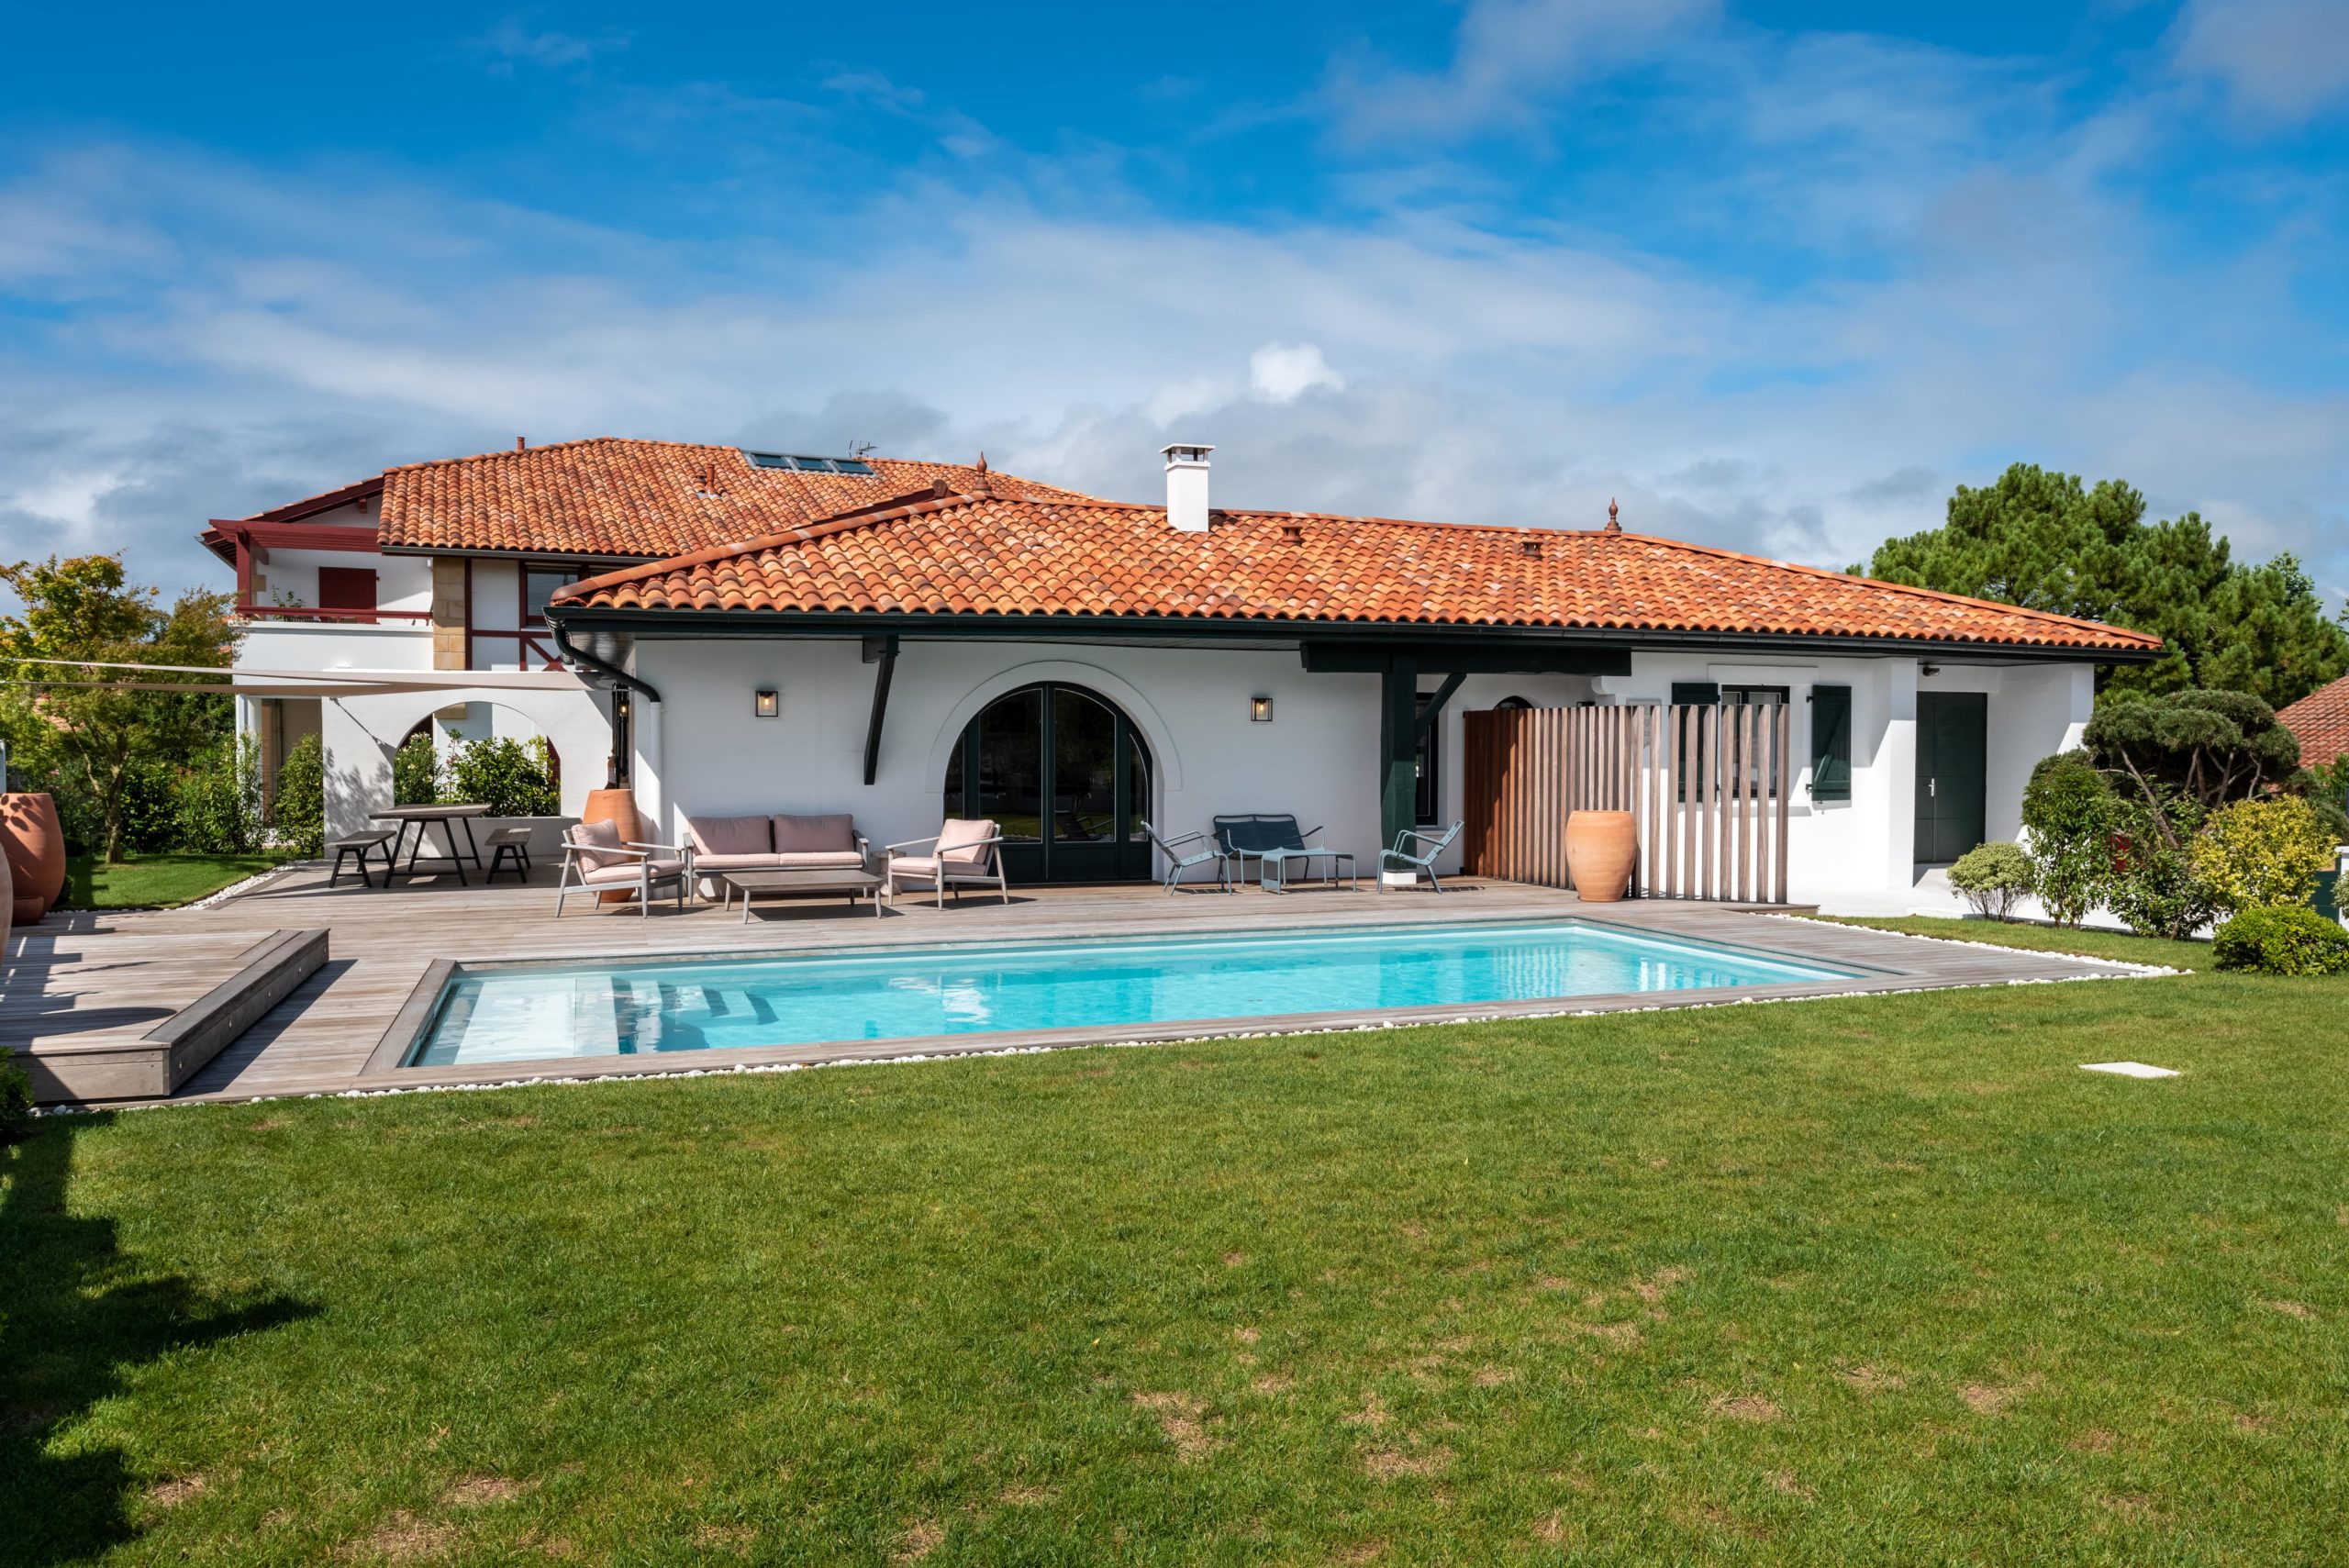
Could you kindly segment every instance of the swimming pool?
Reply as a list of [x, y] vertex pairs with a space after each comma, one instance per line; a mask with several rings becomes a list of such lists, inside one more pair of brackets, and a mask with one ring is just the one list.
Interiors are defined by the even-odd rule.
[[765, 1047], [1190, 1022], [1805, 983], [1852, 977], [1850, 971], [1568, 920], [886, 949], [816, 956], [457, 968], [447, 980], [406, 1066], [438, 1066]]

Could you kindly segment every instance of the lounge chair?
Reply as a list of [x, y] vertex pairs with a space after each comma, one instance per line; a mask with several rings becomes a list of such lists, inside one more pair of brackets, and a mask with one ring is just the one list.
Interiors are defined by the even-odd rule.
[[[1408, 829], [1399, 831], [1393, 846], [1382, 851], [1379, 869], [1378, 890], [1384, 892], [1386, 873], [1390, 870], [1408, 869], [1414, 873], [1424, 872], [1439, 895], [1443, 891], [1433, 863], [1461, 832], [1464, 823], [1457, 820], [1440, 835], [1431, 835]], [[1415, 852], [1409, 847], [1415, 842], [1422, 848]]]
[[[655, 887], [674, 885], [677, 906], [683, 909], [695, 870], [692, 848], [622, 841], [618, 826], [609, 820], [572, 825], [565, 831], [564, 854], [559, 880], [556, 918], [560, 917], [569, 892], [637, 891], [640, 914], [647, 917]], [[674, 858], [654, 858], [658, 851]]]
[[[939, 835], [885, 846], [883, 879], [893, 898], [899, 883], [931, 886], [938, 906], [943, 907], [946, 890], [964, 885], [996, 885], [1000, 898], [1008, 904], [1008, 886], [998, 851], [1003, 840], [994, 820], [949, 819], [945, 821]], [[929, 854], [904, 853], [929, 845]]]
[[[1230, 857], [1219, 841], [1206, 830], [1198, 830], [1170, 840], [1163, 838], [1147, 819], [1139, 823], [1151, 842], [1166, 860], [1167, 867], [1163, 882], [1170, 897], [1176, 893], [1181, 873], [1194, 866], [1211, 862], [1218, 863], [1219, 887], [1226, 893], [1235, 892], [1230, 876]], [[1194, 845], [1207, 845], [1205, 849], [1189, 849]]]
[[1277, 870], [1277, 862], [1285, 855], [1314, 850], [1326, 854], [1307, 841], [1323, 831], [1321, 827], [1300, 832], [1297, 817], [1291, 815], [1259, 814], [1218, 815], [1212, 819], [1213, 832], [1224, 853], [1232, 859], [1234, 873], [1244, 881], [1249, 858], [1259, 861], [1258, 876], [1262, 883], [1268, 862]]

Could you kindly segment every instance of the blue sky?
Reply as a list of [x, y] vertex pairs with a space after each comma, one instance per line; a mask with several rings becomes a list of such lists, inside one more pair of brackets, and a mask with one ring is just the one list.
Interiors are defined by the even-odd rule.
[[1836, 566], [1939, 517], [1948, 492], [2021, 459], [2137, 484], [2161, 516], [2197, 507], [2255, 555], [2297, 549], [2337, 603], [2349, 570], [2349, 6], [2333, 0], [2012, 6], [1712, 5], [1704, 0], [1471, 0], [1459, 6], [749, 6], [15, 8], [0, 65], [0, 551], [118, 549], [166, 584], [207, 579], [195, 528], [406, 461], [602, 433], [968, 458], [1118, 496], [1157, 492], [1156, 448], [1174, 438], [1217, 443], [1216, 495], [1235, 504], [1590, 527], [1620, 495], [1628, 526]]

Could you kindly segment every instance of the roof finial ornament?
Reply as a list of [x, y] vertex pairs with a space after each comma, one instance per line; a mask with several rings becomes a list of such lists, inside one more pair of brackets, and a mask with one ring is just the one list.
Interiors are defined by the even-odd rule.
[[989, 473], [987, 459], [983, 450], [979, 452], [975, 467], [976, 471], [982, 473]]
[[1618, 514], [1618, 506], [1616, 500], [1610, 497], [1605, 531], [1611, 533], [1618, 533], [1621, 532]]

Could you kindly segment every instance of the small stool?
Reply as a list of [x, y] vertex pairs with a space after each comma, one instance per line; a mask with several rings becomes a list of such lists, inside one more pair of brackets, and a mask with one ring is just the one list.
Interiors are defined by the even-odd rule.
[[395, 830], [381, 829], [361, 832], [336, 839], [326, 846], [336, 853], [328, 883], [329, 889], [338, 885], [347, 860], [356, 856], [358, 874], [362, 886], [373, 886], [368, 869], [370, 851], [381, 849], [384, 854], [385, 873], [384, 888], [392, 884], [393, 859], [390, 844]]
[[518, 825], [499, 828], [489, 834], [483, 842], [494, 851], [484, 876], [484, 883], [494, 881], [501, 867], [510, 865], [520, 881], [527, 883], [531, 867], [528, 846], [530, 828]]

